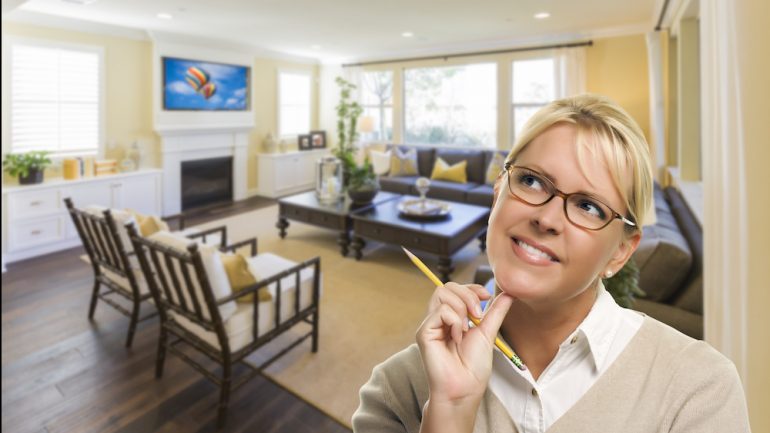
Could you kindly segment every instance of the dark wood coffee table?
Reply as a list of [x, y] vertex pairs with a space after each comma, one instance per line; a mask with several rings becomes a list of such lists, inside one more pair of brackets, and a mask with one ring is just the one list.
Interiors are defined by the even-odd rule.
[[334, 230], [339, 231], [338, 243], [341, 249], [341, 255], [346, 256], [349, 249], [352, 224], [350, 213], [358, 209], [363, 209], [391, 200], [398, 199], [400, 195], [382, 191], [377, 194], [371, 204], [361, 207], [355, 207], [349, 197], [345, 196], [344, 200], [329, 204], [319, 202], [314, 190], [289, 196], [279, 199], [279, 218], [276, 224], [281, 238], [286, 238], [286, 229], [290, 226], [288, 219]]
[[[480, 239], [480, 247], [483, 252], [486, 246], [486, 231], [490, 208], [451, 202], [451, 213], [444, 219], [432, 221], [409, 219], [400, 216], [398, 208], [399, 199], [379, 203], [372, 207], [354, 212], [350, 215], [353, 221], [353, 239], [351, 245], [358, 261], [363, 257], [362, 251], [366, 243], [364, 238], [403, 246], [413, 251], [418, 250], [439, 256], [438, 268], [442, 281], [449, 281], [449, 276], [454, 271], [451, 256], [475, 238]], [[402, 199], [415, 197], [402, 196]]]

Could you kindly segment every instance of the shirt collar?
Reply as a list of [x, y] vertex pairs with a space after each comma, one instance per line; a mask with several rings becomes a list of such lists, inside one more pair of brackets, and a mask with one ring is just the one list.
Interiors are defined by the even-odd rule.
[[617, 332], [619, 321], [621, 321], [621, 307], [615, 302], [613, 297], [605, 288], [602, 282], [600, 282], [597, 291], [597, 296], [594, 304], [588, 314], [575, 331], [562, 343], [562, 347], [569, 346], [574, 337], [586, 339], [596, 369], [601, 371], [606, 360], [610, 346]]

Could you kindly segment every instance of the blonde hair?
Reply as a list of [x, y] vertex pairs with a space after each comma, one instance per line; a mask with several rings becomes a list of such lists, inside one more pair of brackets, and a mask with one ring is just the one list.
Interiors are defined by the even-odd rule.
[[[592, 158], [602, 157], [608, 167], [614, 184], [624, 201], [628, 213], [627, 217], [637, 224], [633, 231], [641, 231], [641, 226], [645, 224], [644, 218], [652, 203], [653, 173], [649, 148], [643, 133], [636, 122], [618, 105], [607, 98], [596, 95], [586, 94], [554, 101], [541, 109], [527, 121], [506, 160], [513, 163], [518, 155], [531, 141], [551, 127], [559, 123], [573, 124], [577, 130], [577, 150], [580, 167], [584, 170], [585, 152], [589, 152]], [[630, 186], [628, 173], [630, 169]]]

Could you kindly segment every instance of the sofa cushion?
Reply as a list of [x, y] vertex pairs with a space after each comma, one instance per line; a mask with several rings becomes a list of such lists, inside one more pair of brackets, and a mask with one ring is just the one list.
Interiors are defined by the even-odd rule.
[[695, 339], [703, 339], [703, 316], [682, 309], [668, 304], [648, 301], [644, 299], [636, 299], [632, 305], [632, 309], [642, 312], [666, 324]]
[[[466, 193], [476, 187], [478, 185], [471, 183], [466, 183], [464, 184], [446, 181], [436, 180], [432, 180], [430, 188], [426, 195], [429, 197], [438, 199], [464, 203], [466, 197]], [[419, 195], [414, 186], [412, 186], [412, 194]]]
[[[504, 168], [505, 160], [505, 155], [500, 152], [490, 152], [485, 155], [485, 180], [484, 184], [493, 185]], [[488, 159], [490, 161], [486, 161]]]
[[640, 270], [639, 286], [646, 294], [646, 299], [653, 301], [664, 302], [670, 299], [679, 289], [690, 271], [692, 263], [692, 254], [688, 245], [678, 229], [670, 229], [660, 222], [673, 218], [669, 215], [658, 215], [658, 224], [654, 225], [643, 226], [642, 238], [636, 251], [633, 256]]
[[417, 159], [417, 153], [415, 149], [407, 149], [403, 151], [398, 149], [396, 149], [391, 155], [389, 172], [391, 176], [397, 177], [398, 176], [410, 176], [418, 174]]
[[390, 169], [390, 161], [392, 153], [392, 150], [384, 151], [371, 150], [369, 154], [373, 169], [376, 175], [380, 176], [387, 175]]
[[467, 183], [467, 174], [466, 169], [467, 165], [467, 161], [463, 160], [454, 164], [450, 165], [440, 157], [437, 157], [431, 174], [430, 178], [434, 180], [442, 180], [459, 183]]
[[389, 145], [386, 150], [399, 149], [402, 153], [413, 148], [417, 153], [417, 158], [418, 172], [420, 176], [427, 177], [429, 176], [433, 167], [435, 155], [435, 150], [433, 147], [421, 146], [405, 146]]
[[485, 168], [484, 151], [476, 149], [457, 149], [451, 148], [447, 149], [441, 148], [436, 149], [435, 158], [440, 158], [450, 165], [463, 161], [467, 161], [466, 171], [468, 182], [479, 184], [484, 184], [484, 172]]
[[493, 190], [493, 186], [485, 184], [484, 185], [480, 185], [466, 192], [466, 203], [476, 205], [490, 207], [491, 209], [494, 194]]
[[414, 194], [414, 190], [413, 186], [418, 176], [407, 176], [399, 177], [383, 176], [378, 179], [382, 190], [399, 194]]
[[689, 273], [683, 283], [684, 288], [680, 292], [673, 300], [674, 305], [697, 314], [702, 314], [703, 310], [703, 235], [701, 226], [679, 192], [674, 187], [667, 187], [665, 192], [670, 204], [671, 211], [677, 222], [681, 232], [688, 244], [692, 253], [692, 265]]

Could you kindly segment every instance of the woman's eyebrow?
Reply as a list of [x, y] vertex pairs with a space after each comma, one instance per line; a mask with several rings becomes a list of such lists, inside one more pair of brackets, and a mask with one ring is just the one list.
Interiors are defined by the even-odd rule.
[[[550, 181], [558, 188], [558, 183], [557, 178], [544, 169], [540, 166], [536, 164], [530, 165], [524, 165], [536, 171], [546, 177]], [[581, 189], [581, 190], [570, 192], [571, 193], [577, 193], [585, 195], [593, 198], [609, 206], [609, 202], [606, 198], [601, 195], [594, 192]]]

